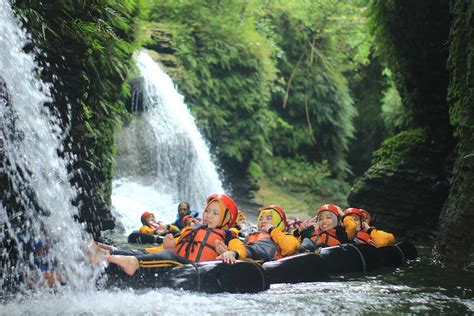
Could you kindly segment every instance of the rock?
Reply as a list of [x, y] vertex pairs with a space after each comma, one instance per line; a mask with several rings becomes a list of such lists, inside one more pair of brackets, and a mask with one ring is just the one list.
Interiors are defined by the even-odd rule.
[[375, 154], [377, 161], [352, 188], [348, 200], [350, 206], [366, 209], [374, 216], [373, 225], [383, 230], [395, 233], [398, 238], [417, 238], [424, 239], [428, 236], [434, 237], [438, 223], [438, 217], [448, 192], [446, 176], [443, 176], [444, 158], [437, 151], [437, 147], [432, 145], [421, 129], [403, 133], [385, 142], [380, 150]]

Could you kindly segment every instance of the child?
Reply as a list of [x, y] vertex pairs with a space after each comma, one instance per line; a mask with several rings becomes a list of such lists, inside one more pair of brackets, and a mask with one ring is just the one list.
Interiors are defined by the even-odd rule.
[[244, 211], [240, 210], [239, 209], [237, 219], [234, 225], [230, 230], [237, 236], [241, 237], [243, 241], [249, 234], [254, 232], [257, 228], [249, 222], [246, 217]]
[[[146, 268], [150, 262], [163, 259], [164, 253], [161, 257], [159, 253], [165, 250], [170, 251], [182, 257], [183, 261], [202, 262], [200, 261], [222, 260], [226, 263], [234, 264], [237, 259], [244, 259], [248, 256], [244, 244], [239, 239], [234, 237], [228, 229], [234, 224], [237, 216], [237, 207], [234, 201], [228, 196], [224, 194], [215, 194], [210, 197], [203, 213], [203, 226], [194, 229], [190, 228], [184, 229], [179, 238], [175, 238], [170, 234], [166, 235], [162, 246], [154, 248], [144, 249], [150, 254], [114, 255], [110, 255], [107, 260], [122, 267], [123, 271], [131, 276], [140, 268]], [[220, 242], [229, 248], [220, 254], [216, 252], [216, 248]]]
[[356, 225], [356, 234], [353, 239], [354, 242], [359, 243], [366, 243], [370, 244], [375, 245], [373, 241], [370, 236], [371, 235], [362, 229], [362, 224], [364, 221], [364, 217], [362, 213], [359, 209], [355, 208], [349, 208], [345, 210], [344, 211], [343, 221], [347, 217], [352, 217]]
[[300, 244], [299, 240], [293, 236], [285, 232], [285, 229], [287, 225], [285, 212], [278, 205], [270, 205], [262, 209], [258, 217], [258, 231], [250, 234], [247, 238], [245, 242], [246, 247], [249, 257], [258, 260], [269, 261], [292, 255], [298, 252]]
[[179, 228], [173, 225], [166, 225], [160, 222], [157, 222], [153, 213], [148, 212], [144, 212], [141, 217], [141, 221], [143, 226], [139, 229], [139, 233], [147, 234], [152, 235], [165, 235], [169, 233], [175, 234], [179, 234]]
[[373, 243], [376, 247], [380, 247], [388, 245], [395, 244], [396, 240], [393, 234], [378, 230], [374, 227], [368, 226], [370, 225], [371, 217], [370, 213], [366, 210], [362, 209], [358, 209], [363, 218], [361, 225], [361, 230], [369, 235]]
[[187, 215], [182, 218], [182, 223], [183, 229], [187, 227], [191, 227], [194, 228], [202, 226], [201, 222], [196, 218], [190, 215]]
[[[300, 237], [302, 240], [306, 238], [311, 240], [316, 247], [322, 247], [335, 246], [344, 243], [346, 243], [355, 236], [356, 225], [353, 219], [349, 217], [344, 221], [345, 229], [341, 223], [340, 211], [338, 206], [330, 204], [327, 204], [320, 207], [316, 213], [316, 221], [312, 220], [306, 221], [296, 230], [292, 233], [297, 237]], [[304, 248], [299, 251], [313, 250], [313, 247], [306, 248], [306, 244]]]

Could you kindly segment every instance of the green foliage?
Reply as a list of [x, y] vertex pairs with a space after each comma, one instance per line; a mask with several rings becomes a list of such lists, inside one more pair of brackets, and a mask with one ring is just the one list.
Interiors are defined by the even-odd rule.
[[425, 130], [418, 128], [420, 129], [415, 129], [404, 131], [384, 141], [381, 147], [373, 154], [373, 164], [383, 163], [394, 168], [399, 165], [412, 153], [420, 148], [427, 143], [427, 135]]
[[363, 8], [353, 3], [337, 3], [333, 1], [276, 1], [268, 5], [265, 14], [265, 22], [274, 33], [273, 40], [281, 51], [277, 58], [277, 65], [279, 78], [272, 97], [271, 107], [291, 128], [272, 131], [271, 141], [276, 155], [293, 156], [296, 151], [312, 161], [329, 160], [332, 173], [342, 177], [350, 171], [346, 159], [349, 142], [354, 132], [352, 121], [356, 113], [344, 73], [352, 71], [360, 64], [367, 61], [369, 36], [364, 27], [365, 23]]
[[[42, 75], [47, 82], [53, 83], [54, 87], [53, 96], [55, 100], [54, 104], [67, 125], [72, 126], [67, 141], [73, 146], [66, 149], [78, 156], [74, 170], [81, 169], [85, 177], [75, 173], [73, 181], [78, 182], [93, 196], [99, 196], [106, 201], [110, 198], [111, 185], [114, 130], [125, 113], [123, 98], [130, 92], [125, 80], [131, 65], [131, 57], [138, 44], [134, 41], [137, 18], [140, 11], [140, 4], [139, 0], [61, 1], [34, 2], [18, 0], [13, 3], [17, 13], [24, 18], [26, 28], [32, 35], [33, 45], [38, 48], [38, 62], [43, 67]], [[86, 204], [84, 212], [91, 212], [91, 206]]]
[[355, 70], [359, 65], [367, 62], [370, 36], [365, 30], [365, 22], [363, 1], [335, 3], [329, 0], [309, 1], [223, 1], [186, 0], [180, 1], [162, 0], [156, 2], [150, 13], [150, 21], [159, 23], [172, 34], [173, 48], [184, 70], [180, 71], [171, 70], [178, 85], [190, 105], [200, 127], [210, 142], [220, 161], [232, 161], [246, 169], [251, 161], [269, 160], [273, 156], [295, 157], [303, 154], [309, 162], [328, 160], [333, 175], [344, 176], [349, 170], [345, 157], [353, 131], [352, 120], [355, 114], [345, 74]]
[[382, 115], [386, 129], [392, 135], [408, 127], [407, 121], [408, 122], [410, 121], [406, 114], [405, 110], [403, 106], [401, 98], [393, 82], [391, 82], [389, 87], [384, 91], [382, 101]]
[[331, 172], [327, 160], [320, 163], [310, 162], [301, 157], [291, 158], [282, 158], [278, 157], [272, 160], [271, 165], [267, 167], [266, 178], [283, 187], [287, 187], [296, 192], [304, 192], [312, 195], [333, 196], [345, 196], [348, 191], [348, 186], [342, 181], [331, 177]]
[[183, 66], [183, 73], [176, 79], [179, 87], [187, 97], [187, 102], [191, 107], [203, 132], [211, 142], [212, 147], [217, 153], [221, 160], [228, 159], [235, 161], [245, 166], [255, 157], [261, 157], [269, 153], [270, 149], [266, 139], [268, 130], [266, 126], [273, 116], [267, 109], [270, 96], [270, 88], [275, 76], [275, 69], [271, 59], [272, 49], [267, 40], [255, 30], [255, 23], [251, 13], [255, 8], [255, 4], [236, 0], [223, 3], [219, 1], [182, 1], [178, 2], [164, 0], [156, 3], [155, 7], [151, 10], [150, 19], [154, 21], [167, 22], [173, 35], [174, 49]]

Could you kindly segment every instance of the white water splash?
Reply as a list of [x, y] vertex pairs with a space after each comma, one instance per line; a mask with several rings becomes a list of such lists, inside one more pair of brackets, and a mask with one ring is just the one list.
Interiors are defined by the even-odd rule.
[[202, 210], [205, 199], [210, 194], [224, 192], [215, 167], [211, 160], [208, 147], [200, 133], [182, 95], [178, 93], [170, 77], [144, 52], [140, 52], [136, 58], [137, 64], [144, 81], [143, 91], [144, 109], [116, 138], [118, 152], [116, 160], [116, 178], [113, 183], [113, 191], [112, 200], [116, 217], [121, 220], [127, 234], [140, 226], [140, 215], [145, 211], [153, 211], [158, 219], [169, 223], [174, 221], [177, 211], [177, 206], [180, 201], [188, 201], [193, 209]]
[[[12, 224], [12, 216], [8, 216], [6, 207], [0, 204], [0, 220], [10, 232], [14, 230], [14, 238], [18, 244], [21, 254], [29, 242], [40, 241], [50, 247], [46, 260], [59, 271], [67, 281], [68, 286], [61, 288], [90, 289], [95, 287], [94, 280], [97, 274], [87, 263], [88, 261], [81, 249], [89, 238], [80, 225], [73, 221], [73, 216], [79, 212], [71, 203], [76, 193], [70, 185], [66, 166], [67, 162], [58, 156], [58, 151], [62, 151], [62, 131], [57, 118], [43, 104], [53, 101], [49, 93], [51, 86], [38, 79], [37, 68], [32, 55], [24, 53], [22, 49], [28, 41], [28, 35], [21, 29], [8, 0], [0, 0], [0, 77], [4, 80], [9, 96], [9, 105], [0, 102], [0, 128], [4, 144], [4, 162], [10, 162], [1, 172], [5, 172], [12, 182], [13, 192], [5, 192], [17, 195], [17, 200], [24, 208], [16, 210], [27, 218], [23, 228], [15, 228]], [[3, 274], [2, 282], [11, 274], [25, 274], [34, 283], [33, 277], [36, 271], [29, 270], [28, 265], [34, 259], [30, 257], [19, 263], [15, 268]]]

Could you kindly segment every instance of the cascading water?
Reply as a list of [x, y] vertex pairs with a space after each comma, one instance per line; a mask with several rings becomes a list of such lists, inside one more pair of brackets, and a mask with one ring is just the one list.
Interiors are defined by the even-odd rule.
[[[3, 146], [0, 156], [3, 167], [0, 172], [6, 175], [10, 182], [9, 188], [2, 187], [4, 197], [15, 196], [16, 204], [13, 209], [0, 201], [1, 238], [8, 235], [17, 248], [19, 256], [13, 261], [10, 252], [3, 248], [3, 268], [0, 289], [4, 286], [7, 279], [21, 280], [29, 284], [28, 288], [38, 288], [42, 281], [42, 274], [38, 272], [31, 249], [32, 245], [42, 245], [49, 248], [48, 253], [41, 256], [42, 264], [47, 264], [61, 274], [67, 285], [58, 288], [94, 289], [97, 272], [87, 263], [88, 259], [82, 250], [85, 244], [90, 238], [80, 225], [73, 221], [73, 216], [79, 212], [72, 204], [75, 193], [68, 180], [67, 159], [62, 159], [57, 155], [62, 149], [62, 136], [65, 132], [61, 129], [57, 117], [51, 113], [44, 103], [53, 101], [49, 93], [51, 86], [39, 80], [33, 56], [24, 53], [22, 49], [28, 42], [28, 35], [21, 29], [8, 0], [0, 0], [0, 79], [4, 82], [8, 95], [8, 102], [0, 102], [0, 127]], [[27, 289], [24, 284], [20, 289]]]
[[137, 113], [136, 117], [116, 138], [118, 153], [116, 159], [116, 175], [113, 185], [112, 201], [117, 216], [122, 222], [127, 234], [138, 227], [141, 213], [145, 211], [153, 211], [159, 219], [168, 223], [174, 221], [178, 201], [188, 201], [192, 208], [200, 210], [208, 194], [224, 192], [215, 167], [210, 158], [208, 147], [198, 130], [194, 120], [181, 96], [175, 88], [171, 79], [145, 52], [140, 52], [135, 59], [143, 79], [142, 88], [143, 111]]

